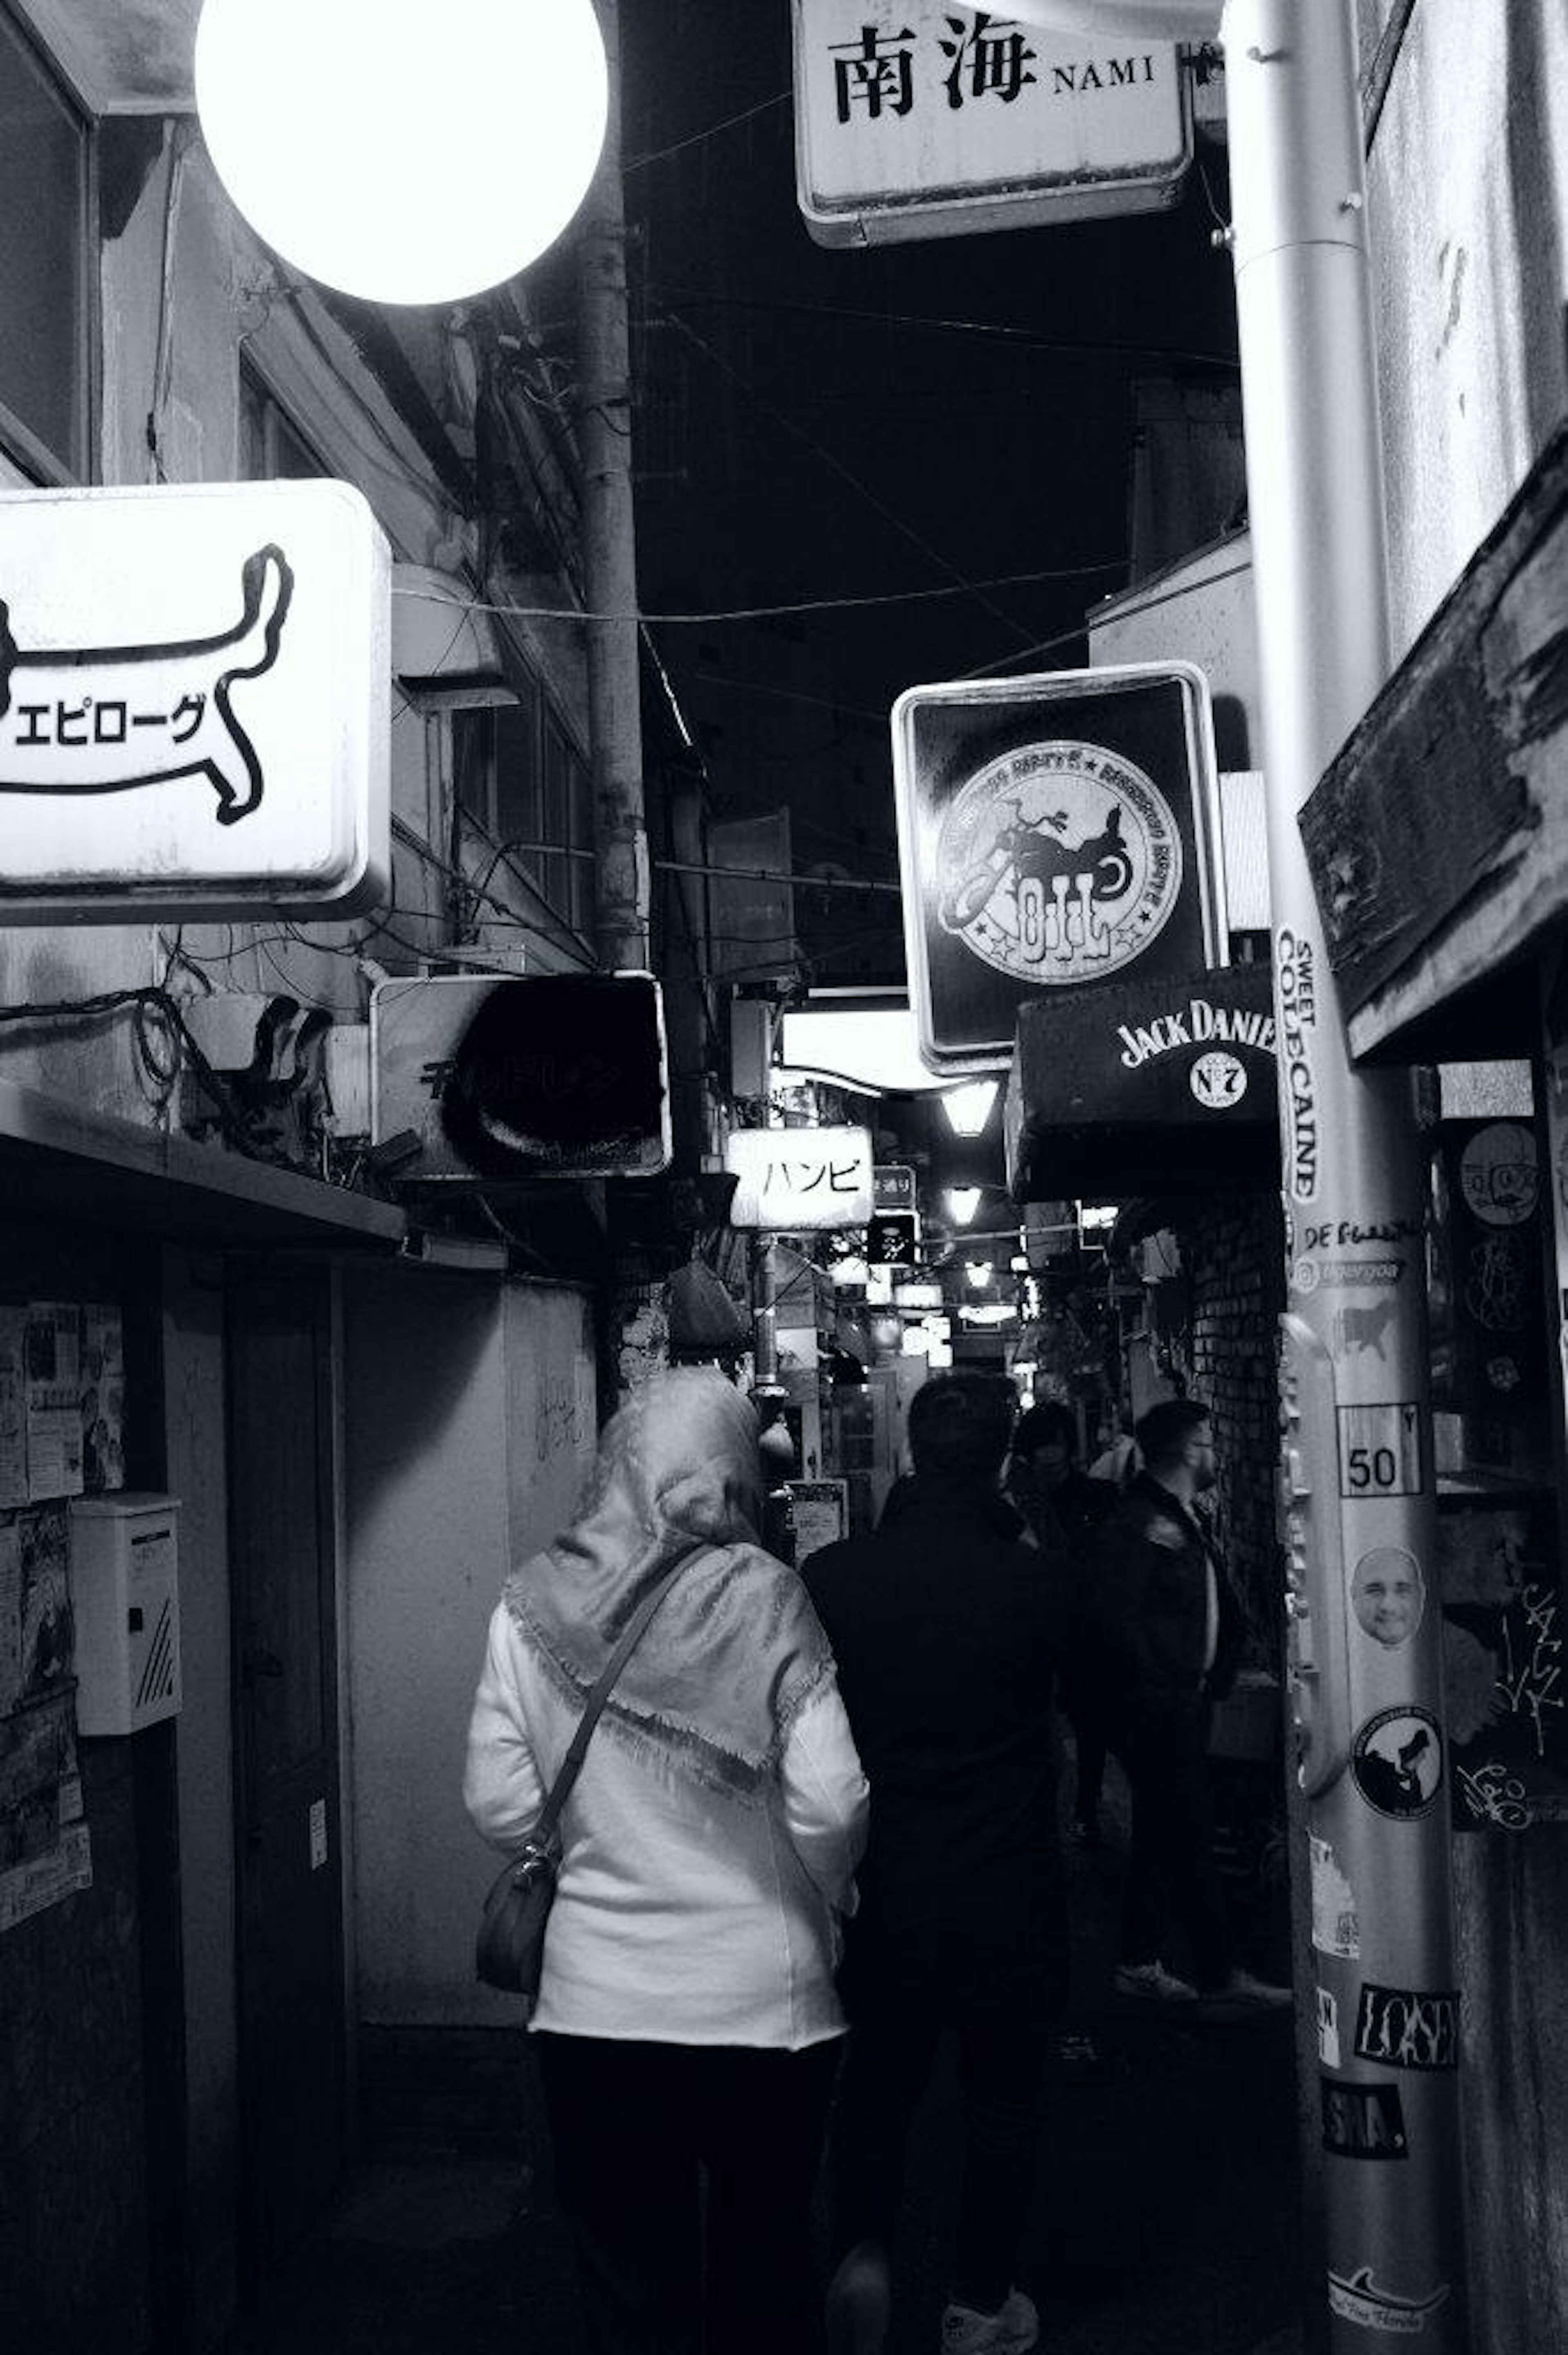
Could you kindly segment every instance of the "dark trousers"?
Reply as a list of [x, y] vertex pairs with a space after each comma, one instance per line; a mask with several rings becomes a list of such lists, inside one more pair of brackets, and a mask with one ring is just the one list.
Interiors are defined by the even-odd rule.
[[[984, 2311], [998, 2310], [1011, 2287], [1017, 2246], [1032, 2185], [1042, 2107], [1046, 2036], [1032, 2031], [956, 2028], [963, 2100], [964, 2138], [962, 2185], [952, 2280], [955, 2299]], [[873, 2240], [891, 2249], [895, 2232], [912, 2118], [931, 2071], [943, 2028], [933, 2017], [913, 2021], [858, 2018], [853, 2027], [832, 2131], [832, 2250], [834, 2263], [860, 2241]]]
[[1112, 1717], [1109, 1739], [1128, 1774], [1131, 1798], [1131, 1856], [1123, 1921], [1122, 1960], [1132, 1964], [1169, 1959], [1170, 1932], [1178, 1926], [1187, 1934], [1196, 1983], [1205, 1990], [1223, 1985], [1234, 1962], [1231, 1924], [1213, 1855], [1213, 1822], [1207, 1756], [1209, 1710], [1195, 1699]]
[[554, 2146], [557, 2199], [573, 2233], [590, 2355], [803, 2355], [821, 2345], [820, 2299], [809, 2255], [809, 2208], [840, 2051], [838, 2039], [800, 2051], [630, 2042], [539, 2033], [533, 2037]]
[[1064, 1708], [1073, 1732], [1075, 1763], [1074, 1815], [1075, 1823], [1090, 1829], [1097, 1828], [1107, 1758], [1107, 1742], [1102, 1714], [1097, 1703], [1068, 1689], [1064, 1696]]

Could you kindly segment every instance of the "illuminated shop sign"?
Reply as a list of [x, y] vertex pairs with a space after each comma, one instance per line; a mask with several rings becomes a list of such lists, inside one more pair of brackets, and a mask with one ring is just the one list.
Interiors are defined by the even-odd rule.
[[388, 871], [389, 566], [386, 541], [361, 496], [344, 484], [314, 482], [0, 493], [0, 821], [5, 833], [0, 920], [15, 922], [354, 913], [384, 899]]

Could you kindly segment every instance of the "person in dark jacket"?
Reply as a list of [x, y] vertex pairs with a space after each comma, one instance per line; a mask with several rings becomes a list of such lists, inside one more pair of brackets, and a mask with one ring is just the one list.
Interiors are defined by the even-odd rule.
[[999, 1489], [1015, 1403], [1003, 1378], [959, 1372], [927, 1381], [911, 1401], [906, 1433], [915, 1472], [897, 1487], [875, 1535], [832, 1545], [810, 1556], [802, 1575], [837, 1659], [841, 1692], [872, 1789], [869, 1833], [840, 1982], [852, 2028], [832, 2146], [834, 2275], [828, 2299], [829, 2339], [836, 2355], [872, 2355], [884, 2344], [890, 2291], [889, 2265], [911, 2119], [944, 2031], [957, 2032], [965, 2107], [964, 2177], [950, 2298], [943, 2320], [943, 2355], [1022, 2355], [1038, 2335], [1036, 2309], [1011, 2278], [1039, 2127], [1043, 2064], [1067, 1978], [1068, 1940], [1056, 1831], [1052, 1679], [1062, 1663], [1090, 1664], [1065, 1571], [1019, 1540], [1019, 1518]]
[[[1075, 1462], [1078, 1429], [1070, 1408], [1054, 1399], [1033, 1406], [1021, 1416], [1013, 1434], [1006, 1492], [1020, 1509], [1043, 1553], [1063, 1558], [1070, 1573], [1080, 1580], [1085, 1574], [1095, 1533], [1118, 1499], [1116, 1484], [1090, 1477]], [[1100, 1846], [1099, 1813], [1107, 1754], [1106, 1736], [1096, 1691], [1078, 1689], [1070, 1678], [1064, 1680], [1063, 1706], [1075, 1737], [1074, 1836], [1084, 1847]]]
[[[1131, 1645], [1133, 1683], [1114, 1697], [1106, 1713], [1109, 1743], [1127, 1773], [1131, 1793], [1132, 1852], [1116, 1987], [1125, 1996], [1172, 2003], [1192, 2003], [1200, 1994], [1234, 2010], [1290, 2003], [1290, 1990], [1267, 1985], [1236, 1966], [1228, 1913], [1214, 1859], [1207, 1748], [1212, 1703], [1232, 1689], [1245, 1629], [1240, 1606], [1193, 1507], [1217, 1478], [1211, 1410], [1196, 1399], [1161, 1401], [1140, 1418], [1135, 1433], [1145, 1464], [1098, 1530], [1091, 1572], [1093, 1598]], [[1169, 1968], [1170, 1935], [1179, 1926], [1191, 1946], [1195, 1985]]]

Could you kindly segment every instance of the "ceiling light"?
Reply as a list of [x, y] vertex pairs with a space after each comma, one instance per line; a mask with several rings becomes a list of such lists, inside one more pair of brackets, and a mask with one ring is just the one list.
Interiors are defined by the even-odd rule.
[[508, 280], [550, 246], [576, 212], [596, 170], [608, 120], [609, 70], [592, 0], [551, 0], [548, 6], [498, 0], [206, 0], [196, 36], [194, 80], [201, 129], [216, 171], [240, 214], [289, 262], [332, 288], [384, 304], [450, 304]]
[[982, 1134], [990, 1118], [999, 1090], [999, 1082], [992, 1079], [981, 1078], [945, 1091], [939, 1098], [954, 1135], [968, 1138], [978, 1137]]
[[993, 1279], [993, 1263], [989, 1261], [970, 1261], [966, 1265], [967, 1281], [972, 1289], [982, 1290], [989, 1287]]
[[965, 1187], [950, 1187], [945, 1189], [944, 1201], [948, 1216], [957, 1226], [966, 1227], [971, 1223], [978, 1209], [981, 1190], [978, 1186]]

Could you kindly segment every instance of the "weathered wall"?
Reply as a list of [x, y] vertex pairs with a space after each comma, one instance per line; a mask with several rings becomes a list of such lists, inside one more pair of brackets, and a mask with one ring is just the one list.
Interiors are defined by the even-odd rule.
[[[1369, 190], [1390, 536], [1394, 656], [1404, 655], [1520, 485], [1568, 403], [1563, 325], [1568, 289], [1568, 16], [1558, 0], [1510, 0], [1509, 5], [1478, 9], [1473, 0], [1415, 0], [1394, 62], [1371, 154]], [[1490, 1830], [1455, 1841], [1459, 1977], [1466, 2002], [1465, 2106], [1475, 2343], [1478, 2355], [1518, 2355], [1568, 2340], [1568, 1981], [1562, 1944], [1564, 1830], [1549, 1824], [1517, 1836]], [[1367, 35], [1395, 13], [1370, 0], [1361, 12]]]
[[1508, 5], [1478, 8], [1473, 0], [1418, 0], [1409, 16], [1376, 131], [1369, 165], [1369, 208], [1386, 471], [1395, 657], [1406, 650], [1516, 489], [1568, 401], [1563, 314], [1568, 290], [1568, 17], [1558, 0], [1510, 0]]
[[514, 1287], [430, 1271], [351, 1272], [345, 1282], [346, 1576], [359, 2017], [370, 2023], [422, 2026], [494, 2022], [513, 2015], [472, 1977], [471, 1935], [493, 1863], [469, 1825], [461, 1802], [464, 1740], [489, 1618], [510, 1561], [546, 1543], [568, 1515], [595, 1440], [592, 1337], [582, 1295], [565, 1287]]

